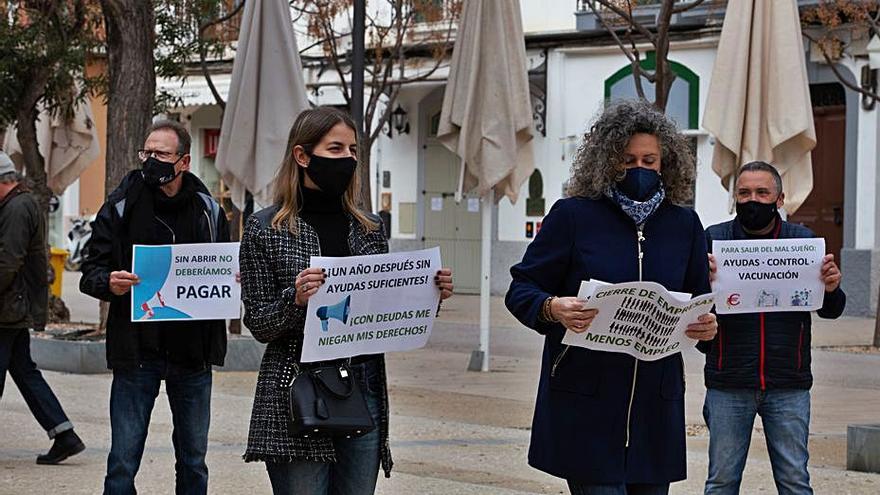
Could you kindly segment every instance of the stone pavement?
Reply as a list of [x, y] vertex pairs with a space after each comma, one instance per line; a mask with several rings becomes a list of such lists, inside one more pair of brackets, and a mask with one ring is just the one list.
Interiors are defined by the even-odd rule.
[[[392, 413], [391, 422], [395, 469], [391, 479], [380, 479], [378, 494], [567, 494], [563, 482], [527, 467], [526, 459], [542, 339], [510, 318], [499, 298], [493, 299], [492, 372], [486, 373], [466, 372], [469, 355], [478, 340], [478, 298], [458, 295], [446, 303], [428, 347], [414, 352], [390, 354], [388, 360]], [[10, 379], [0, 405], [0, 494], [58, 493], [83, 494], [99, 493], [109, 444], [108, 404], [110, 375], [80, 376], [48, 372], [44, 373], [88, 446], [86, 451], [60, 466], [36, 466], [35, 456], [50, 446]], [[811, 455], [811, 473], [816, 494], [880, 494], [880, 475], [845, 472], [846, 423], [880, 423], [880, 357], [815, 350]], [[219, 494], [269, 493], [269, 483], [262, 464], [242, 462], [256, 373], [214, 373], [213, 407], [208, 462], [211, 473], [210, 492]], [[689, 480], [672, 485], [672, 494], [701, 494], [707, 463], [707, 438], [700, 413], [703, 391], [700, 354], [693, 351], [685, 354], [687, 375], [686, 416], [694, 435], [688, 438]], [[143, 494], [173, 492], [173, 457], [170, 414], [163, 392], [157, 401], [137, 486]], [[842, 319], [832, 323], [819, 323], [813, 333], [816, 346], [868, 344], [874, 320]], [[758, 422], [745, 475], [742, 493], [775, 493], [768, 458]], [[71, 297], [67, 304], [77, 305], [75, 312], [87, 321], [98, 310], [92, 299]]]

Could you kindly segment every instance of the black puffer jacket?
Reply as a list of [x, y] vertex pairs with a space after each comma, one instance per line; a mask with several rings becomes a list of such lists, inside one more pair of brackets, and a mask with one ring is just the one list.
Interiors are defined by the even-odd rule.
[[[714, 340], [697, 344], [699, 349], [707, 354], [704, 370], [706, 387], [710, 388], [727, 389], [808, 389], [812, 387], [811, 360], [811, 312], [773, 312], [718, 315], [718, 332]], [[706, 231], [708, 245], [711, 252], [713, 240], [731, 240], [748, 238], [736, 220], [710, 226]], [[830, 293], [825, 293], [823, 306], [817, 313], [820, 317], [832, 319], [839, 317], [844, 310], [846, 299], [843, 291], [839, 288]], [[774, 237], [782, 239], [815, 237], [814, 233], [805, 227], [779, 220], [779, 224], [774, 232]]]
[[9, 192], [0, 204], [0, 329], [44, 328], [46, 321], [46, 312], [48, 293], [46, 240], [45, 235], [45, 221], [37, 201], [23, 184], [19, 184]]
[[[130, 188], [143, 187], [140, 171], [136, 170], [128, 174], [117, 188], [111, 193], [92, 224], [92, 235], [85, 249], [80, 289], [83, 293], [110, 303], [107, 331], [107, 362], [110, 369], [130, 369], [138, 366], [143, 359], [141, 342], [144, 332], [143, 323], [131, 323], [131, 295], [116, 296], [109, 290], [109, 277], [111, 272], [120, 270], [131, 271], [132, 241], [127, 237], [128, 222], [132, 215], [132, 204], [127, 199]], [[184, 323], [192, 328], [173, 333], [178, 336], [167, 342], [170, 359], [178, 364], [190, 367], [199, 367], [209, 365], [223, 366], [227, 347], [225, 321], [220, 319]], [[190, 181], [196, 192], [193, 203], [195, 223], [193, 229], [197, 242], [229, 242], [229, 228], [224, 212], [217, 202], [210, 196], [206, 187], [194, 175], [187, 173], [183, 180]], [[160, 244], [174, 244], [174, 239], [170, 237]], [[202, 333], [196, 341], [195, 332]]]

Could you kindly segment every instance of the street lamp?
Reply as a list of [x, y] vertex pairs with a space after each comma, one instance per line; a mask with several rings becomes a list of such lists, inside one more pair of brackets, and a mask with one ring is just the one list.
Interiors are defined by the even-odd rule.
[[[407, 134], [410, 132], [410, 128], [406, 111], [398, 104], [397, 108], [391, 113], [391, 127], [397, 131], [398, 135], [403, 134]], [[392, 136], [391, 128], [389, 128], [388, 136]]]
[[866, 50], [868, 54], [868, 63], [871, 69], [880, 69], [880, 36], [874, 34], [869, 42], [866, 47]]
[[[865, 48], [868, 55], [868, 65], [862, 67], [862, 71], [860, 85], [862, 89], [871, 93], [876, 93], [877, 89], [877, 72], [880, 67], [880, 37], [875, 33]], [[877, 102], [875, 98], [863, 93], [861, 101], [863, 109], [871, 111]]]

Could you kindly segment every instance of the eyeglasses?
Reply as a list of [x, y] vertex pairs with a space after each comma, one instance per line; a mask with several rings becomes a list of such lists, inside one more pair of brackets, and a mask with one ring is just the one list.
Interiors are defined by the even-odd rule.
[[156, 158], [162, 161], [177, 161], [172, 159], [176, 156], [183, 156], [176, 152], [168, 152], [156, 150], [150, 150], [142, 149], [137, 151], [137, 156], [141, 162], [145, 162], [151, 156]]

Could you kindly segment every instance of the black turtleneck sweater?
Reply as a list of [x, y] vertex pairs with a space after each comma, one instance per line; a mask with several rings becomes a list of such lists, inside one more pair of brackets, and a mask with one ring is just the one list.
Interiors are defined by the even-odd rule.
[[341, 198], [326, 193], [322, 191], [302, 186], [301, 191], [302, 207], [299, 214], [300, 218], [307, 223], [314, 229], [318, 236], [322, 256], [343, 257], [351, 255], [348, 239], [350, 230], [349, 219], [344, 210]]
[[[348, 242], [350, 227], [349, 218], [345, 211], [340, 197], [336, 197], [319, 190], [306, 188], [303, 184], [301, 188], [302, 207], [299, 214], [300, 218], [311, 226], [318, 234], [321, 256], [342, 257], [350, 256], [351, 252]], [[382, 355], [371, 354], [353, 357], [349, 361], [354, 364], [363, 363], [377, 359]]]

